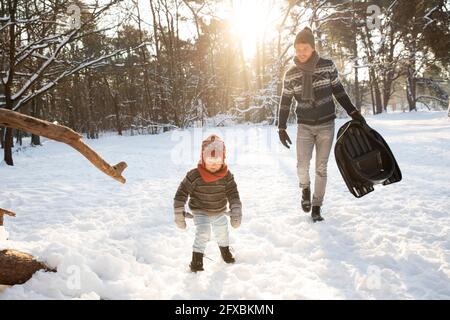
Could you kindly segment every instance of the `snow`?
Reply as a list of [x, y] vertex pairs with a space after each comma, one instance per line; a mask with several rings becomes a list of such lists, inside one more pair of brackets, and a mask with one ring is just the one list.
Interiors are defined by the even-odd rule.
[[0, 242], [6, 241], [7, 240], [9, 235], [5, 228], [3, 227], [5, 226], [0, 226]]
[[[17, 213], [17, 218], [5, 217], [5, 226], [9, 233], [8, 242], [0, 235], [0, 248], [12, 248], [28, 252], [58, 269], [57, 273], [38, 272], [27, 283], [6, 288], [0, 295], [0, 299], [312, 299], [450, 299], [450, 203], [448, 199], [450, 192], [450, 122], [445, 112], [411, 112], [379, 115], [367, 118], [370, 125], [383, 135], [393, 151], [402, 170], [404, 181], [388, 186], [378, 186], [375, 191], [360, 199], [354, 198], [346, 188], [332, 155], [329, 164], [329, 177], [324, 209], [325, 223], [313, 224], [305, 213], [301, 212], [296, 172], [295, 148], [285, 149], [278, 141], [276, 129], [272, 126], [243, 125], [200, 131], [196, 129], [143, 136], [108, 136], [86, 141], [110, 163], [126, 161], [129, 167], [124, 174], [128, 181], [124, 186], [104, 175], [68, 146], [43, 139], [44, 147], [28, 148], [15, 155], [15, 167], [0, 164], [0, 207]], [[187, 170], [196, 165], [201, 137], [214, 132], [221, 135], [227, 143], [228, 162], [237, 182], [243, 204], [243, 222], [239, 229], [230, 229], [231, 241], [237, 260], [235, 265], [227, 265], [220, 259], [218, 247], [211, 241], [207, 248], [204, 273], [194, 274], [188, 272], [194, 228], [191, 220], [186, 231], [176, 229], [172, 215], [172, 200], [177, 187]], [[296, 125], [287, 128], [291, 138], [295, 142]], [[338, 119], [336, 129], [347, 120]]]

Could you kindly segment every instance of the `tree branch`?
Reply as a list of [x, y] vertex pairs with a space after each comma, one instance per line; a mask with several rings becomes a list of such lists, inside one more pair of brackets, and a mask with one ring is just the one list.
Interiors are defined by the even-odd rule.
[[[41, 95], [56, 85], [60, 81], [64, 78], [73, 74], [77, 72], [82, 69], [86, 68], [99, 62], [106, 59], [125, 51], [130, 50], [130, 47], [123, 49], [117, 50], [110, 54], [102, 56], [93, 60], [81, 64], [71, 70], [66, 71], [61, 74], [56, 78], [45, 83], [42, 87], [35, 91], [29, 94], [24, 97], [19, 101], [14, 104], [13, 110], [16, 111], [22, 106], [32, 99], [36, 97]], [[136, 50], [147, 43], [142, 43], [136, 47], [131, 49], [132, 50]]]
[[55, 124], [16, 112], [4, 109], [0, 109], [0, 125], [27, 131], [36, 135], [44, 136], [50, 139], [68, 144], [79, 152], [101, 171], [122, 183], [126, 183], [126, 179], [122, 176], [122, 172], [126, 169], [127, 165], [125, 162], [121, 162], [113, 166], [110, 165], [92, 149], [82, 141], [82, 136], [68, 127]]

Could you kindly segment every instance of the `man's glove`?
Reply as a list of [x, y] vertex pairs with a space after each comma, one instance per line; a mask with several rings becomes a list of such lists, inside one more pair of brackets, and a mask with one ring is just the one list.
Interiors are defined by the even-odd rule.
[[279, 138], [281, 142], [285, 147], [289, 149], [291, 147], [287, 144], [292, 144], [290, 138], [285, 129], [280, 129], [278, 130], [279, 136]]
[[174, 220], [178, 228], [182, 229], [186, 229], [186, 223], [185, 218], [193, 218], [193, 217], [190, 213], [185, 211], [184, 208], [175, 208], [175, 218]]
[[242, 209], [238, 207], [234, 207], [236, 208], [232, 208], [231, 211], [227, 212], [227, 216], [228, 214], [230, 217], [230, 223], [233, 228], [237, 228], [241, 225], [242, 217]]
[[362, 124], [365, 124], [366, 122], [366, 121], [359, 111], [357, 110], [356, 110], [352, 112], [351, 111], [350, 116], [351, 116], [353, 120], [358, 121]]

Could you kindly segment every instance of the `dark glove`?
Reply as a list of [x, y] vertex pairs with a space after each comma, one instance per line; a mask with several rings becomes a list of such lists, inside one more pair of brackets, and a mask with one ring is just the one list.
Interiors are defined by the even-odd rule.
[[279, 138], [281, 142], [286, 148], [290, 149], [290, 147], [287, 143], [292, 144], [290, 138], [285, 129], [280, 129], [278, 130], [279, 136]]
[[358, 121], [362, 124], [365, 124], [366, 122], [365, 118], [364, 118], [358, 110], [356, 110], [352, 112], [351, 111], [350, 116], [351, 116], [353, 120]]

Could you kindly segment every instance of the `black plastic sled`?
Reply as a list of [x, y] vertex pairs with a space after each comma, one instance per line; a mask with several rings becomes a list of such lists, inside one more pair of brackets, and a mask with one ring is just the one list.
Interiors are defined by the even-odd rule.
[[373, 191], [375, 184], [387, 185], [401, 181], [402, 177], [400, 169], [388, 145], [381, 135], [366, 124], [363, 124], [358, 121], [352, 120], [343, 125], [338, 131], [334, 152], [337, 165], [346, 184], [349, 190], [355, 197], [359, 198]]

